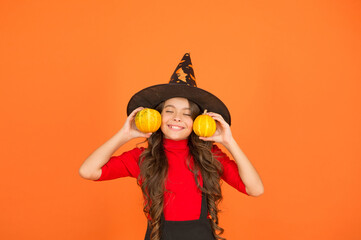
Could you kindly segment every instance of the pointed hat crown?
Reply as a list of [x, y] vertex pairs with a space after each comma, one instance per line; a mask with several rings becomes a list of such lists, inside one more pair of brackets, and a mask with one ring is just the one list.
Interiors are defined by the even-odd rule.
[[185, 84], [189, 86], [196, 87], [197, 87], [196, 83], [196, 79], [194, 73], [193, 67], [189, 53], [186, 53], [183, 57], [173, 73], [169, 82], [170, 83], [181, 84]]

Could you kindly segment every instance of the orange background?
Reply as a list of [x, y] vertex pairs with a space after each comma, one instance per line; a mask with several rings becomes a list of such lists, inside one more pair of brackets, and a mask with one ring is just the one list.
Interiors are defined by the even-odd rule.
[[[1, 168], [0, 239], [143, 239], [147, 222], [142, 212], [141, 192], [134, 179], [128, 178], [99, 182], [84, 180], [78, 174], [79, 167], [88, 156], [121, 128], [126, 118], [126, 106], [131, 96], [137, 91], [148, 86], [167, 82], [184, 53], [190, 51], [198, 86], [215, 94], [226, 103], [232, 113], [232, 131], [240, 146], [259, 172], [265, 187], [265, 194], [258, 198], [248, 197], [223, 183], [224, 200], [221, 205], [220, 223], [228, 239], [288, 239], [361, 239], [361, 196], [360, 192], [361, 154], [361, 96], [361, 1], [297, 1], [277, 0], [235, 1], [98, 1], [0, 1], [0, 28]], [[137, 139], [119, 149], [116, 154], [134, 147], [141, 139]]]

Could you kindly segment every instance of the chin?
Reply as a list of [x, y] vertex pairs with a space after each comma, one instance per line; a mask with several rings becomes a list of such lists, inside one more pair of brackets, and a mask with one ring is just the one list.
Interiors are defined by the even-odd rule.
[[176, 141], [187, 139], [188, 139], [188, 137], [174, 136], [165, 136], [164, 134], [164, 138]]

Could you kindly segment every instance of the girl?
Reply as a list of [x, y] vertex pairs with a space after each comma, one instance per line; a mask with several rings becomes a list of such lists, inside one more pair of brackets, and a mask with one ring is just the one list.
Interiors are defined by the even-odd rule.
[[[204, 240], [225, 239], [220, 236], [224, 230], [218, 224], [218, 204], [222, 199], [220, 183], [221, 178], [233, 187], [246, 195], [257, 196], [263, 194], [263, 184], [257, 172], [239, 147], [232, 135], [230, 128], [230, 115], [226, 106], [215, 95], [196, 87], [195, 79], [189, 54], [187, 52], [173, 74], [169, 83], [149, 87], [137, 93], [131, 98], [127, 108], [128, 117], [121, 130], [89, 156], [84, 162], [79, 170], [80, 175], [84, 178], [96, 181], [108, 180], [128, 176], [135, 177], [142, 190], [144, 198], [144, 206], [143, 210], [148, 219], [148, 227], [144, 240], [178, 240], [182, 239], [193, 240]], [[161, 113], [162, 120], [160, 129], [153, 133], [144, 134], [135, 127], [134, 119], [136, 114], [145, 107], [154, 108]], [[217, 129], [214, 135], [207, 138], [198, 136], [192, 131], [193, 121], [205, 109], [209, 109], [208, 115], [217, 122]], [[135, 148], [118, 156], [111, 156], [119, 147], [130, 140], [139, 137], [147, 138], [148, 148]], [[232, 155], [235, 161], [230, 160], [213, 142], [221, 143]]]

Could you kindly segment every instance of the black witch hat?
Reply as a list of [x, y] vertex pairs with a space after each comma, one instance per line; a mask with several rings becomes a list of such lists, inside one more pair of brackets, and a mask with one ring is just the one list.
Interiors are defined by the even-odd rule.
[[197, 87], [194, 72], [189, 53], [186, 53], [175, 70], [168, 84], [153, 85], [142, 90], [133, 95], [128, 104], [127, 109], [127, 115], [129, 116], [132, 111], [138, 107], [155, 108], [160, 103], [174, 97], [183, 97], [188, 99], [197, 104], [203, 112], [206, 108], [208, 112], [214, 112], [222, 115], [225, 121], [230, 125], [231, 121], [230, 113], [224, 103], [214, 95], [204, 90]]

